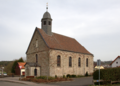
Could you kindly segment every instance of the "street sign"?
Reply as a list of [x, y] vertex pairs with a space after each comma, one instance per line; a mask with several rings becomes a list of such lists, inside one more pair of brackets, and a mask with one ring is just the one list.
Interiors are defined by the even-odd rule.
[[20, 70], [22, 67], [23, 66], [19, 66]]
[[101, 60], [99, 58], [97, 61], [97, 66], [100, 66], [101, 64]]

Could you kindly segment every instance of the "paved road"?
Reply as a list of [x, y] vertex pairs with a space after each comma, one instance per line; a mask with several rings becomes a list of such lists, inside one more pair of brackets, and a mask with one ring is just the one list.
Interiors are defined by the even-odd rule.
[[15, 83], [8, 82], [0, 81], [0, 86], [29, 86], [25, 84]]
[[92, 77], [84, 77], [82, 78], [76, 78], [72, 80], [74, 81], [70, 82], [64, 82], [50, 83], [50, 85], [66, 86], [87, 86], [92, 85]]
[[13, 82], [15, 83], [11, 82], [0, 81], [0, 86], [57, 86], [59, 85], [55, 85], [43, 84], [35, 84], [37, 83], [31, 84], [32, 83], [28, 84], [24, 84], [18, 83]]
[[14, 77], [9, 77], [7, 78], [2, 78], [4, 79], [0, 78], [0, 86], [88, 86], [92, 84], [92, 77], [88, 77], [78, 78], [73, 79], [73, 81], [68, 81], [66, 82], [67, 81], [63, 82], [59, 82], [53, 83], [43, 84], [39, 83], [38, 85], [38, 83], [23, 81], [19, 81], [18, 79], [20, 78], [16, 77], [12, 78]]

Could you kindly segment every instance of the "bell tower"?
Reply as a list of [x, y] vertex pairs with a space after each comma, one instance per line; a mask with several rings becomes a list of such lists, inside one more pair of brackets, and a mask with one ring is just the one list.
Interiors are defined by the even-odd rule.
[[47, 35], [52, 35], [52, 19], [50, 13], [48, 11], [48, 5], [46, 8], [46, 12], [44, 14], [42, 19], [41, 20], [41, 28], [44, 30]]

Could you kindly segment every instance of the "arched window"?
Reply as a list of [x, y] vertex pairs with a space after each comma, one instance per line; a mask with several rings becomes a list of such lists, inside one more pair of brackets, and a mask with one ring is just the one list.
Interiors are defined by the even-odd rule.
[[51, 25], [51, 21], [50, 22], [49, 20], [48, 25]]
[[86, 60], [86, 67], [88, 67], [88, 57]]
[[72, 67], [72, 57], [69, 57], [69, 67]]
[[38, 47], [38, 40], [36, 38], [36, 47]]
[[57, 57], [57, 66], [60, 67], [61, 65], [61, 58], [59, 54]]
[[36, 53], [36, 63], [38, 63], [38, 55]]
[[46, 21], [44, 21], [44, 25], [46, 25]]
[[78, 65], [80, 68], [81, 64], [81, 58], [79, 56], [78, 61]]

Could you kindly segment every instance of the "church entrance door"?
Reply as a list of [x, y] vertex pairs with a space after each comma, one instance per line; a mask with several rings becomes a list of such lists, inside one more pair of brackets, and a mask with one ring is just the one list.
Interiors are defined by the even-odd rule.
[[37, 69], [35, 67], [34, 72], [34, 76], [37, 76]]

